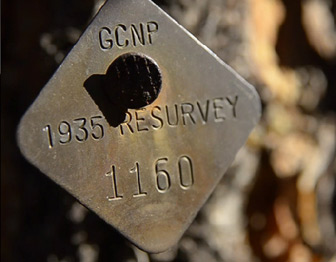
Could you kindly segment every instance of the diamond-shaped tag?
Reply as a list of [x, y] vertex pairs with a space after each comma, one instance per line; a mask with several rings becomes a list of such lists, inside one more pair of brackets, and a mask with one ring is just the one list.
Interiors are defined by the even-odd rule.
[[255, 89], [159, 8], [149, 0], [110, 0], [103, 7], [22, 119], [18, 131], [18, 142], [24, 156], [50, 178], [63, 187], [139, 247], [150, 252], [162, 252], [176, 244], [231, 163], [260, 117], [260, 101]]

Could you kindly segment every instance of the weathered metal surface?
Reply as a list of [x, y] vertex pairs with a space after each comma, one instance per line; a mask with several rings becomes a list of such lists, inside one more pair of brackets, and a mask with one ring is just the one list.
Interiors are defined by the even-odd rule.
[[[21, 121], [18, 132], [18, 143], [25, 157], [53, 180], [71, 193], [81, 202], [117, 229], [130, 240], [144, 250], [151, 252], [161, 252], [175, 245], [232, 162], [236, 153], [243, 144], [260, 117], [260, 103], [257, 91], [153, 3], [147, 0], [114, 0], [106, 3], [30, 108]], [[152, 66], [146, 73], [140, 73], [142, 84], [135, 84], [134, 92], [145, 90], [132, 97], [131, 83], [125, 86], [106, 79], [124, 79], [113, 66], [123, 54], [125, 58], [135, 56], [145, 64], [149, 61]], [[122, 70], [136, 68], [135, 64], [126, 65]], [[133, 99], [140, 104], [129, 102]]]

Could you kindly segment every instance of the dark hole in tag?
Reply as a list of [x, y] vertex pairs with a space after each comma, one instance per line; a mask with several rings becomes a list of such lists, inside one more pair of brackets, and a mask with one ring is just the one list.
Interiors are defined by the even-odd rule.
[[137, 109], [142, 108], [154, 102], [160, 93], [162, 85], [162, 76], [159, 68], [155, 62], [150, 58], [142, 54], [128, 53], [120, 56], [110, 65], [105, 75], [92, 75], [84, 82], [84, 86], [103, 114], [110, 125], [116, 127], [125, 121], [127, 109]]

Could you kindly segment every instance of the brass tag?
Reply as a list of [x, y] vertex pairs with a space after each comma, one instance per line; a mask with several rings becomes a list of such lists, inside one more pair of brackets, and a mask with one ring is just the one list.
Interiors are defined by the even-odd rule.
[[82, 203], [114, 227], [140, 248], [150, 252], [162, 252], [176, 244], [231, 163], [239, 149], [243, 146], [249, 134], [260, 118], [261, 108], [259, 97], [254, 88], [250, 85], [195, 38], [153, 3], [148, 0], [107, 1], [22, 119], [18, 131], [18, 142], [23, 155], [45, 174], [72, 194]]

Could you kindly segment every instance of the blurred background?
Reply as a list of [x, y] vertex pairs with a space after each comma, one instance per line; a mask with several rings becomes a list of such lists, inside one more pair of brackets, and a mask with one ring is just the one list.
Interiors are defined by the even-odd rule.
[[40, 261], [55, 262], [132, 261], [249, 262], [301, 262], [336, 261], [336, 31], [336, 0], [155, 0], [159, 5], [258, 89], [263, 105], [263, 118], [251, 135], [246, 145], [238, 154], [235, 161], [178, 245], [173, 250], [159, 255], [150, 255], [137, 249], [112, 228], [80, 204], [75, 199], [22, 158], [15, 141], [16, 128], [20, 118], [78, 39], [104, 1], [96, 0], [57, 0], [53, 1], [33, 0], [4, 0], [2, 4], [2, 44], [1, 123], [1, 261]]

